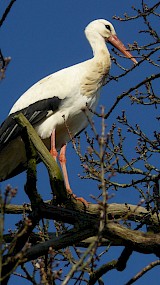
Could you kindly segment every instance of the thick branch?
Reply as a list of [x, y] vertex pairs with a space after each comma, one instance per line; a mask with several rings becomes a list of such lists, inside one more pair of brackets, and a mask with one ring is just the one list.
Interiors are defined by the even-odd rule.
[[34, 129], [29, 122], [22, 113], [21, 113], [17, 115], [16, 114], [15, 119], [19, 125], [23, 128], [26, 127], [28, 135], [36, 150], [39, 156], [46, 166], [48, 170], [51, 181], [52, 190], [53, 190], [57, 197], [59, 201], [63, 202], [66, 201], [67, 197], [67, 193], [64, 186], [62, 175], [57, 163], [56, 162], [50, 154], [48, 150]]
[[[138, 231], [131, 230], [124, 227], [116, 223], [110, 222], [105, 228], [103, 232], [103, 237], [111, 241], [115, 244], [123, 246], [127, 246], [134, 251], [146, 254], [151, 253], [156, 254], [154, 255], [160, 256], [160, 234], [148, 234]], [[49, 248], [51, 247], [55, 250], [61, 249], [72, 245], [77, 244], [86, 239], [90, 237], [94, 236], [98, 234], [98, 227], [99, 223], [98, 219], [93, 223], [95, 224], [90, 223], [90, 227], [89, 225], [85, 227], [71, 230], [66, 233], [45, 242], [38, 244], [27, 250], [26, 254], [25, 252], [23, 263], [39, 257], [47, 253]]]
[[81, 241], [87, 238], [96, 234], [96, 231], [94, 227], [91, 228], [87, 227], [85, 228], [73, 229], [68, 231], [68, 232], [43, 243], [40, 243], [27, 250], [24, 256], [22, 263], [27, 262], [31, 260], [35, 259], [47, 253], [48, 253], [49, 248], [51, 247], [55, 250], [57, 250], [76, 244]]
[[160, 234], [153, 234], [145, 233], [128, 229], [118, 224], [112, 223], [111, 221], [106, 227], [104, 231], [104, 235], [103, 236], [111, 240], [112, 241], [121, 243], [123, 246], [127, 246], [131, 248], [134, 251], [146, 254], [151, 253], [153, 253], [159, 257], [160, 257]]
[[[108, 214], [107, 220], [127, 220], [139, 222], [143, 222], [147, 225], [151, 225], [156, 227], [160, 227], [159, 223], [160, 217], [160, 213], [158, 217], [156, 212], [153, 214], [147, 211], [145, 207], [135, 205], [127, 204], [120, 204], [115, 203], [111, 204], [108, 204], [107, 209], [107, 216]], [[54, 219], [59, 220], [63, 219], [63, 221], [68, 223], [75, 224], [78, 218], [82, 217], [82, 221], [84, 218], [82, 215], [87, 213], [91, 215], [95, 216], [99, 216], [99, 205], [95, 204], [89, 204], [88, 208], [84, 210], [81, 202], [79, 203], [73, 199], [72, 202], [72, 208], [68, 209], [53, 205], [48, 204], [51, 201], [46, 201], [44, 210], [42, 210], [48, 219], [53, 219], [53, 213], [57, 215], [57, 219], [54, 215]], [[6, 205], [5, 212], [7, 214], [22, 214], [23, 212], [30, 213], [31, 211], [31, 205]], [[75, 208], [73, 207], [75, 202]]]

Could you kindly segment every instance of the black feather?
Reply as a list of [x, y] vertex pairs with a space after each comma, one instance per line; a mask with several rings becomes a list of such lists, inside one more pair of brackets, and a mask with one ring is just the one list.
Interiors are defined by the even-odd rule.
[[0, 127], [0, 150], [1, 150], [12, 140], [19, 136], [21, 132], [21, 129], [16, 122], [14, 118], [18, 113], [23, 113], [24, 115], [29, 121], [32, 125], [34, 125], [41, 122], [41, 121], [45, 120], [46, 117], [51, 115], [57, 111], [58, 110], [62, 100], [57, 97], [52, 97], [54, 98], [50, 98], [38, 101], [32, 104], [27, 107], [9, 115], [5, 121], [4, 121]]

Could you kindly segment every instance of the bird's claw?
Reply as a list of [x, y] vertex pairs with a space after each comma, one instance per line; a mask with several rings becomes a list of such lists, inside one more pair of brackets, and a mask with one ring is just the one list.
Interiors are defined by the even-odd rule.
[[78, 197], [74, 194], [72, 192], [72, 197], [76, 200], [82, 202], [87, 208], [89, 203], [82, 197]]
[[72, 188], [68, 188], [66, 189], [68, 193], [68, 194], [76, 200], [82, 202], [87, 208], [88, 206], [89, 203], [82, 197], [78, 197], [74, 194], [73, 193], [71, 189]]

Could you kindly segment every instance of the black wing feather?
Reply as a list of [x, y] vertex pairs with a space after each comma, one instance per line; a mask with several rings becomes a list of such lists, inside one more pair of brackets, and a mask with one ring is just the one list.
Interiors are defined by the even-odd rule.
[[[19, 113], [23, 113], [24, 115], [29, 121], [32, 125], [34, 125], [45, 119], [47, 116], [51, 115], [58, 110], [62, 100], [57, 97], [53, 97], [53, 98], [44, 99], [34, 103], [25, 108], [18, 111], [9, 115], [5, 121], [4, 121], [0, 127], [0, 150], [2, 150], [5, 146], [7, 144], [12, 140], [14, 139], [20, 135], [21, 129], [13, 118]], [[52, 111], [52, 113], [49, 112]]]

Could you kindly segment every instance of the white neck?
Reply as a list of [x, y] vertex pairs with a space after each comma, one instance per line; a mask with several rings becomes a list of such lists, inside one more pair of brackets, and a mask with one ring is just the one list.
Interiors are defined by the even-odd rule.
[[92, 48], [94, 57], [97, 58], [97, 57], [102, 58], [100, 57], [106, 58], [106, 56], [109, 61], [110, 59], [110, 54], [107, 47], [104, 39], [101, 35], [97, 33], [94, 33], [88, 32], [86, 29], [85, 33], [88, 40]]

